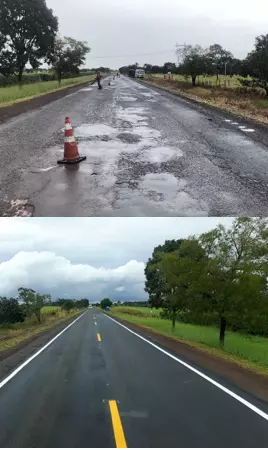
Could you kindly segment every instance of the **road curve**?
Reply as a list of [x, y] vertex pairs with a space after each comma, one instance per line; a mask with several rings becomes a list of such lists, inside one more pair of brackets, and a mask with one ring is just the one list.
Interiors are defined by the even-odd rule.
[[[268, 421], [206, 380], [121, 326], [99, 311], [94, 309], [87, 312], [42, 352], [0, 388], [0, 447], [101, 447], [114, 448], [118, 442], [125, 442], [128, 447], [165, 447], [267, 447], [268, 437]], [[231, 388], [235, 394], [242, 396], [246, 400], [268, 414], [268, 406], [247, 394]], [[121, 441], [120, 430], [113, 428], [119, 422], [111, 419], [111, 400], [118, 410], [122, 428]]]
[[[103, 91], [98, 91], [96, 87], [84, 87], [39, 109], [21, 115], [0, 125], [0, 188], [1, 194], [0, 215], [73, 216], [253, 216], [259, 215], [268, 216], [268, 133], [265, 126], [259, 134], [259, 128], [250, 126], [242, 119], [232, 120], [227, 114], [176, 97], [166, 92], [150, 88], [127, 78], [114, 79], [106, 78]], [[70, 115], [78, 142], [80, 153], [87, 156], [87, 160], [78, 166], [69, 168], [57, 166], [56, 161], [62, 157], [64, 117]]]

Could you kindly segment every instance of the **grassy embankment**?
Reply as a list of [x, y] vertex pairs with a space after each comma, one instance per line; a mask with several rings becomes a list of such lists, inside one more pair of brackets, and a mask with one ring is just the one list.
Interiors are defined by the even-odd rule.
[[57, 81], [51, 81], [36, 83], [22, 85], [21, 89], [17, 84], [16, 86], [4, 87], [0, 88], [0, 107], [6, 106], [40, 96], [63, 89], [67, 87], [74, 86], [84, 83], [92, 81], [95, 77], [95, 75], [91, 75], [87, 76], [79, 77], [67, 79], [63, 79], [60, 88]]
[[199, 85], [192, 87], [190, 80], [178, 75], [174, 75], [173, 80], [164, 80], [164, 75], [148, 76], [141, 82], [158, 87], [172, 93], [183, 96], [213, 106], [217, 107], [223, 110], [244, 118], [253, 120], [260, 123], [268, 124], [268, 98], [266, 98], [265, 91], [260, 89], [256, 91], [241, 86], [237, 77], [233, 77], [231, 81], [228, 78], [226, 85], [221, 80], [221, 86], [216, 84], [216, 80], [212, 77], [199, 77]]
[[227, 331], [224, 349], [221, 349], [219, 343], [219, 328], [208, 326], [203, 326], [181, 323], [176, 323], [174, 334], [171, 329], [171, 321], [159, 318], [159, 311], [153, 309], [152, 311], [148, 308], [122, 307], [113, 307], [110, 314], [121, 319], [124, 319], [132, 323], [137, 324], [180, 341], [187, 343], [202, 350], [223, 358], [237, 362], [241, 366], [254, 370], [254, 371], [268, 376], [268, 339], [263, 337], [245, 335], [235, 332]]
[[74, 310], [69, 313], [63, 311], [60, 307], [54, 306], [49, 306], [42, 308], [42, 313], [41, 324], [38, 324], [37, 319], [33, 317], [26, 318], [25, 322], [21, 323], [11, 324], [7, 326], [0, 326], [0, 351], [9, 349], [16, 346], [23, 341], [43, 331], [49, 330], [58, 324], [83, 312], [83, 310]]

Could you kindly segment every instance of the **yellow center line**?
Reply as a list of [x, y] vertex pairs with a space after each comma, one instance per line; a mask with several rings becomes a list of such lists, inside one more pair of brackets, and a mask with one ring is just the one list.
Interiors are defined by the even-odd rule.
[[100, 343], [101, 341], [101, 337], [99, 333], [97, 333], [97, 338]]
[[127, 448], [127, 446], [125, 438], [121, 420], [118, 409], [117, 404], [115, 400], [110, 400], [109, 403], [110, 411], [111, 415], [114, 434], [116, 446], [116, 448]]

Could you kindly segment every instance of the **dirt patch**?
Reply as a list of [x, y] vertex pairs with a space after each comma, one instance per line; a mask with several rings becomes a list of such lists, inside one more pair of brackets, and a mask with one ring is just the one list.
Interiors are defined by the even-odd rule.
[[257, 123], [268, 125], [268, 99], [258, 96], [237, 94], [230, 89], [209, 88], [209, 89], [198, 86], [193, 88], [190, 84], [181, 82], [158, 79], [150, 79], [148, 80], [139, 81], [139, 83], [146, 84], [157, 87], [171, 93], [186, 99], [188, 99], [214, 107], [223, 111], [231, 113], [239, 117], [251, 120]]
[[0, 107], [0, 124], [10, 119], [19, 115], [30, 111], [31, 110], [42, 107], [71, 93], [75, 92], [83, 87], [88, 85], [89, 81], [85, 82], [75, 86], [69, 86], [61, 90], [45, 94], [41, 96], [27, 100], [16, 103], [12, 105]]
[[212, 372], [241, 389], [253, 395], [257, 398], [268, 403], [268, 376], [260, 375], [249, 369], [243, 368], [234, 362], [226, 360], [196, 348], [186, 343], [183, 343], [177, 340], [146, 328], [140, 325], [115, 317], [117, 321], [128, 326], [131, 329], [138, 332], [149, 340], [164, 347], [173, 353], [187, 361]]

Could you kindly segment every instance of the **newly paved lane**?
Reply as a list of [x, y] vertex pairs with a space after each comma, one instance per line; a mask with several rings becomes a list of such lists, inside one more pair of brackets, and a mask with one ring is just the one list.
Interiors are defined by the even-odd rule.
[[[268, 437], [268, 421], [209, 382], [122, 327], [100, 312], [93, 310], [88, 312], [0, 389], [0, 447], [115, 447], [115, 437], [120, 438], [118, 429], [113, 428], [109, 405], [111, 400], [116, 401], [127, 446], [132, 447], [267, 447]], [[235, 392], [267, 414], [268, 406], [237, 390]]]
[[[232, 121], [226, 115], [175, 97], [165, 92], [156, 90], [121, 76], [108, 85], [110, 78], [104, 80], [104, 91], [98, 91], [95, 86], [84, 88], [39, 109], [19, 116], [0, 125], [0, 189], [1, 193], [0, 213], [8, 215], [72, 216], [199, 216], [268, 215], [268, 132], [264, 130], [261, 135], [242, 120]], [[71, 117], [81, 153], [87, 156], [87, 161], [76, 167], [68, 168], [57, 166], [56, 161], [62, 157], [64, 119], [67, 114]]]

